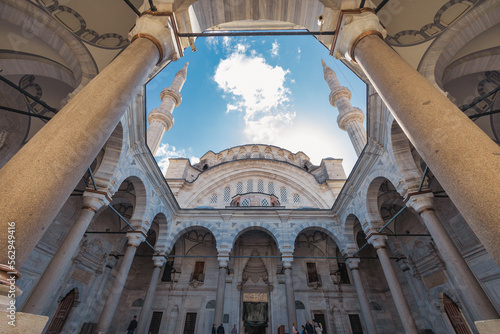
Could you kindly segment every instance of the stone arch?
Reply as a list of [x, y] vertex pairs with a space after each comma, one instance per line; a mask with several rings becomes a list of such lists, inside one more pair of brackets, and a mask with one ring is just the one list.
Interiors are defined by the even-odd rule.
[[168, 218], [167, 214], [163, 213], [166, 212], [162, 210], [157, 212], [151, 220], [145, 220], [147, 221], [151, 221], [151, 222], [156, 219], [158, 223], [159, 227], [155, 247], [159, 252], [166, 252], [167, 254], [171, 250], [166, 248], [167, 244], [168, 230]]
[[281, 252], [283, 252], [284, 241], [279, 230], [276, 226], [267, 223], [257, 222], [246, 222], [248, 223], [240, 224], [232, 230], [227, 238], [227, 244], [230, 245], [229, 252], [233, 249], [237, 239], [246, 232], [253, 230], [259, 230], [264, 232], [270, 235], [273, 240], [275, 241], [276, 245]]
[[128, 180], [133, 184], [135, 193], [135, 204], [132, 216], [130, 219], [130, 224], [137, 230], [146, 230], [150, 229], [146, 225], [149, 223], [145, 223], [146, 214], [147, 210], [150, 200], [149, 192], [147, 186], [148, 184], [142, 181], [147, 179], [142, 171], [134, 168], [130, 168], [132, 169], [128, 169], [126, 174], [120, 174], [112, 183], [120, 185], [126, 180]]
[[303, 223], [299, 225], [295, 225], [289, 236], [290, 241], [294, 243], [298, 235], [303, 232], [310, 229], [315, 229], [328, 235], [335, 243], [340, 250], [344, 243], [343, 236], [339, 236], [337, 232], [333, 229], [332, 229], [330, 224], [309, 222], [310, 223]]
[[357, 215], [353, 213], [348, 213], [344, 221], [344, 226], [343, 230], [344, 236], [344, 242], [343, 247], [344, 245], [344, 251], [353, 250], [358, 248], [356, 241], [356, 234], [355, 227], [359, 222], [361, 225], [361, 221]]
[[218, 231], [213, 224], [205, 222], [174, 222], [170, 228], [166, 238], [165, 249], [172, 249], [175, 244], [181, 236], [190, 231], [198, 229], [204, 229], [211, 233], [214, 237], [216, 241], [216, 246], [218, 250], [222, 243], [222, 237]]
[[392, 152], [398, 169], [408, 189], [418, 189], [421, 180], [422, 174], [415, 163], [411, 150], [411, 145], [409, 140], [399, 125], [396, 120], [394, 120], [391, 127], [390, 137], [390, 141], [392, 145]]
[[105, 152], [100, 164], [96, 167], [96, 171], [94, 173], [94, 178], [96, 182], [97, 187], [102, 188], [108, 188], [109, 183], [116, 171], [119, 162], [123, 154], [124, 149], [124, 134], [122, 122], [120, 121], [108, 139], [104, 147]]
[[380, 187], [384, 181], [388, 180], [384, 177], [379, 177], [374, 178], [370, 182], [366, 194], [366, 217], [370, 226], [368, 227], [378, 228], [377, 224], [383, 225], [383, 219], [380, 213], [380, 209], [378, 203], [378, 199]]

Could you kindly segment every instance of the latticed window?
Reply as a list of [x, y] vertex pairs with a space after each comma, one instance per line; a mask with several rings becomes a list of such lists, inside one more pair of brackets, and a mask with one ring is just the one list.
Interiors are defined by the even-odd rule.
[[218, 198], [217, 194], [212, 194], [211, 196], [210, 203], [213, 204], [217, 203]]
[[268, 185], [268, 193], [272, 195], [274, 195], [274, 184], [273, 182], [269, 182]]
[[247, 192], [253, 192], [253, 180], [248, 180], [247, 183]]
[[299, 203], [300, 201], [300, 195], [298, 194], [294, 194], [293, 197], [293, 202], [295, 203]]
[[241, 203], [241, 206], [250, 206], [250, 203], [248, 199], [243, 199]]
[[281, 187], [280, 190], [281, 202], [283, 203], [287, 203], [288, 201], [287, 195], [287, 191], [285, 187]]
[[273, 159], [272, 154], [268, 154], [270, 153], [266, 154], [265, 155], [265, 159], [272, 159], [272, 157]]
[[262, 193], [264, 192], [264, 184], [263, 180], [258, 180], [257, 187], [257, 192]]
[[243, 189], [243, 185], [240, 181], [239, 183], [238, 181], [236, 189], [236, 193], [239, 195], [242, 194]]
[[258, 153], [253, 153], [252, 156], [252, 158], [258, 159], [260, 156], [260, 154]]
[[224, 202], [229, 202], [230, 200], [230, 187], [226, 187], [224, 190]]
[[262, 199], [261, 204], [261, 206], [265, 207], [269, 206], [269, 201], [266, 199]]

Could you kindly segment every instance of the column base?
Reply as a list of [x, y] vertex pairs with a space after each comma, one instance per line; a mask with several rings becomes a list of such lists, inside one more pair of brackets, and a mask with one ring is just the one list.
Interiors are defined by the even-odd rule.
[[7, 311], [1, 310], [0, 313], [0, 317], [3, 319], [9, 319], [6, 321], [14, 321], [15, 326], [4, 323], [2, 323], [2, 329], [7, 329], [8, 333], [13, 334], [41, 334], [43, 331], [49, 319], [47, 316], [42, 316], [28, 313], [16, 312], [11, 318], [11, 314]]
[[500, 319], [494, 319], [492, 320], [487, 320], [475, 321], [475, 325], [478, 330], [480, 334], [495, 334], [500, 333]]

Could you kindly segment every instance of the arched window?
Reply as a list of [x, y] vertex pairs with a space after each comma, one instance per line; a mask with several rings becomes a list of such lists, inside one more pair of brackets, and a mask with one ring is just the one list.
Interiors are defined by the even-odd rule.
[[264, 192], [264, 184], [263, 180], [258, 180], [257, 187], [257, 192], [262, 193]]
[[243, 187], [242, 182], [238, 182], [237, 185], [236, 189], [236, 193], [237, 195], [241, 195], [243, 190]]
[[242, 206], [250, 206], [250, 204], [249, 200], [245, 198], [245, 199], [242, 200], [241, 205]]
[[269, 203], [267, 199], [262, 199], [261, 204], [262, 207], [266, 207], [269, 206]]
[[260, 154], [258, 153], [253, 153], [252, 156], [252, 158], [256, 159], [260, 158]]
[[295, 193], [293, 196], [293, 202], [295, 203], [299, 203], [300, 201], [300, 195]]
[[247, 192], [253, 192], [253, 180], [248, 180], [247, 183]]
[[226, 187], [224, 190], [224, 202], [229, 202], [230, 200], [230, 187]]
[[217, 194], [212, 194], [210, 201], [211, 204], [213, 204], [217, 203], [218, 198]]
[[284, 203], [288, 203], [287, 192], [287, 191], [285, 187], [281, 187], [280, 190], [281, 202]]
[[268, 185], [268, 193], [272, 195], [274, 195], [274, 184], [273, 182], [269, 182]]

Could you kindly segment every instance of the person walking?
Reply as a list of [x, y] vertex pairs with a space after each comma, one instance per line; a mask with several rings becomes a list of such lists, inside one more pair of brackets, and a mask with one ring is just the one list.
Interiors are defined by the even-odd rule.
[[137, 317], [135, 314], [133, 317], [133, 320], [131, 320], [128, 327], [127, 328], [127, 334], [134, 334], [138, 324], [137, 319], [136, 321]]
[[299, 333], [296, 328], [296, 325], [297, 324], [293, 323], [292, 328], [292, 333], [295, 334], [299, 334]]
[[323, 330], [321, 323], [319, 323], [314, 320], [313, 319], [313, 324], [314, 330], [316, 334], [320, 334], [324, 331]]
[[302, 327], [302, 330], [300, 334], [307, 334], [306, 330], [304, 325], [300, 326]]
[[314, 334], [314, 331], [313, 327], [309, 321], [307, 321], [305, 327], [306, 333], [309, 334]]
[[219, 327], [217, 329], [217, 334], [225, 334], [225, 330], [222, 323], [221, 323]]
[[234, 326], [231, 332], [231, 334], [238, 334], [237, 331], [236, 324], [234, 324]]
[[212, 333], [210, 334], [217, 334], [217, 329], [216, 324], [213, 324], [212, 331]]

